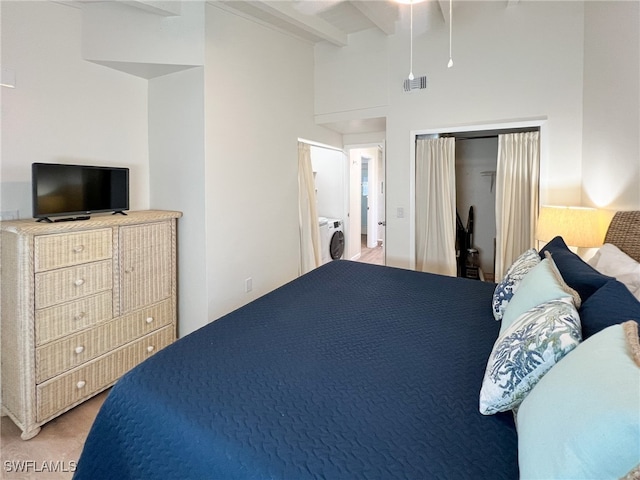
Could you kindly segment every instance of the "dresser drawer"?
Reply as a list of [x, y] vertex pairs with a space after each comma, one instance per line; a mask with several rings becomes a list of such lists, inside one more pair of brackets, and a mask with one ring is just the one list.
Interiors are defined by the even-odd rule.
[[112, 288], [112, 260], [107, 260], [35, 274], [35, 308], [38, 309], [67, 302]]
[[36, 349], [36, 383], [40, 383], [59, 374], [82, 364], [130, 341], [171, 323], [173, 318], [170, 300], [162, 303], [100, 325], [94, 328], [85, 330], [76, 334]]
[[159, 350], [170, 344], [174, 340], [175, 334], [173, 327], [168, 326], [107, 354], [97, 358], [84, 365], [36, 386], [37, 403], [36, 408], [36, 420], [41, 422], [114, 383], [117, 379], [129, 370]]
[[60, 305], [38, 310], [35, 313], [35, 329], [36, 347], [86, 328], [106, 320], [110, 320], [113, 316], [112, 310], [113, 302], [111, 289], [98, 294]]
[[34, 241], [34, 262], [35, 272], [39, 272], [112, 258], [112, 229], [100, 229], [91, 231], [35, 236]]

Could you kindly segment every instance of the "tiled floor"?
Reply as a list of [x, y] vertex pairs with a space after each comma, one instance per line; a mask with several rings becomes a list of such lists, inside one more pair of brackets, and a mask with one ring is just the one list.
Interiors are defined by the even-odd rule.
[[7, 479], [70, 479], [73, 474], [74, 467], [81, 453], [84, 442], [97, 413], [107, 394], [107, 390], [44, 425], [40, 433], [30, 440], [24, 441], [20, 439], [21, 430], [7, 417], [2, 417], [0, 425], [0, 459], [1, 463], [0, 478]]

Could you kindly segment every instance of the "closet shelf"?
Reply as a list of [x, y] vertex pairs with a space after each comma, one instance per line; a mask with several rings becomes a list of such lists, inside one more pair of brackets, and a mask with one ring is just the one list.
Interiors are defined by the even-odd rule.
[[492, 171], [483, 171], [481, 172], [481, 176], [488, 176], [491, 178], [490, 191], [491, 192], [493, 192], [495, 181], [496, 175], [496, 171], [494, 170], [490, 170]]

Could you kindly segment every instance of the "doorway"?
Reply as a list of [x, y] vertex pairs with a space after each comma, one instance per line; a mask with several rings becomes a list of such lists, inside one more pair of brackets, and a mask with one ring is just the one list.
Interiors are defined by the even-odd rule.
[[[474, 137], [470, 136], [461, 136], [456, 138], [455, 152], [456, 186], [456, 204], [458, 216], [467, 233], [470, 248], [474, 248], [477, 252], [478, 271], [484, 280], [493, 281], [495, 269], [495, 247], [496, 229], [495, 206], [496, 197], [495, 184], [498, 150], [498, 134]], [[464, 271], [466, 260], [466, 255], [458, 256], [459, 268], [459, 275], [465, 276]]]
[[346, 147], [349, 163], [349, 201], [348, 229], [349, 234], [346, 258], [367, 263], [384, 265], [385, 261], [384, 253], [385, 249], [385, 171], [384, 144], [370, 144]]

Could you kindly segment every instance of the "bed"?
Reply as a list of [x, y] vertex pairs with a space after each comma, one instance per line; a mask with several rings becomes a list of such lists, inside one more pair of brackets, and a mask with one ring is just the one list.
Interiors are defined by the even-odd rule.
[[[511, 410], [485, 416], [478, 411], [478, 397], [487, 361], [501, 329], [490, 308], [497, 284], [340, 260], [328, 263], [183, 338], [159, 352], [121, 378], [108, 395], [89, 434], [74, 477], [80, 479], [109, 478], [324, 479], [391, 478], [416, 479], [457, 478], [518, 479], [518, 436]], [[638, 261], [640, 211], [616, 215], [608, 235]], [[596, 304], [598, 322], [613, 324], [634, 318], [640, 322], [640, 301], [636, 313], [632, 302], [609, 321], [601, 318]], [[598, 287], [575, 285], [591, 298], [614, 279], [603, 275]], [[607, 325], [593, 325], [594, 334]]]

